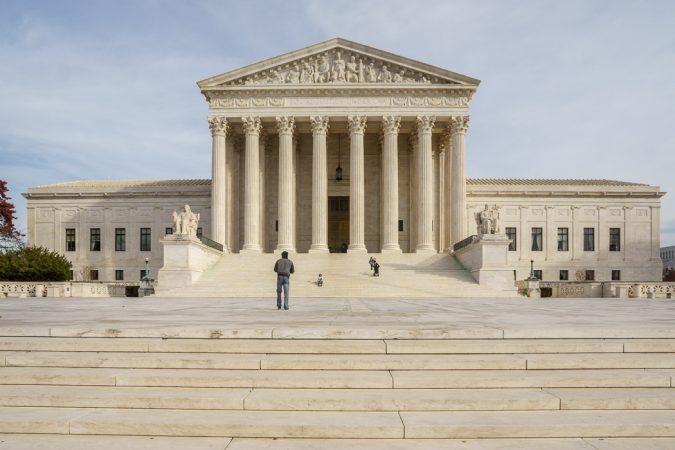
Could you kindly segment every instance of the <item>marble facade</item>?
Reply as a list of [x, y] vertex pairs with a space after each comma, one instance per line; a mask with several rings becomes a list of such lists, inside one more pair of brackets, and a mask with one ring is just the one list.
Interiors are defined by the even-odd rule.
[[[599, 180], [486, 180], [466, 179], [466, 137], [469, 130], [469, 104], [480, 80], [342, 39], [333, 39], [197, 82], [208, 103], [208, 126], [211, 132], [212, 180], [102, 181], [64, 183], [31, 188], [28, 192], [28, 243], [47, 246], [67, 255], [84, 275], [90, 266], [100, 268], [100, 279], [114, 279], [115, 270], [140, 270], [144, 256], [150, 257], [153, 275], [161, 265], [162, 251], [159, 241], [171, 223], [171, 212], [187, 203], [200, 215], [204, 235], [223, 245], [225, 252], [254, 254], [275, 252], [328, 253], [346, 243], [350, 253], [434, 253], [452, 251], [454, 244], [477, 232], [474, 214], [489, 204], [501, 208], [501, 229], [516, 229], [517, 245], [507, 256], [518, 280], [527, 277], [532, 259], [545, 278], [558, 280], [559, 272], [568, 269], [571, 281], [581, 272], [595, 271], [595, 280], [611, 280], [612, 271], [620, 270], [622, 279], [656, 280], [661, 274], [659, 254], [659, 212], [661, 192], [654, 186]], [[130, 249], [123, 254], [114, 250], [114, 230], [122, 221], [129, 230]], [[148, 252], [138, 250], [138, 227], [152, 228], [152, 249]], [[87, 234], [100, 223], [102, 238], [100, 252], [88, 251]], [[65, 228], [74, 229], [79, 242], [74, 253], [65, 249]], [[567, 228], [569, 250], [557, 251], [557, 229]], [[584, 229], [594, 228], [594, 250], [589, 252], [582, 247]], [[542, 249], [532, 252], [530, 239], [533, 228], [541, 229]], [[609, 229], [618, 230], [621, 246], [608, 251]]]

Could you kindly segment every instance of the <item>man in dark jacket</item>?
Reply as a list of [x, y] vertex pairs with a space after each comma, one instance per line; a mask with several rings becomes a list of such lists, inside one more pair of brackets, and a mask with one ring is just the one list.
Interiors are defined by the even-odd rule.
[[290, 276], [294, 271], [294, 266], [292, 261], [288, 257], [288, 251], [283, 251], [281, 255], [282, 257], [275, 262], [274, 270], [277, 274], [277, 308], [281, 310], [281, 292], [283, 287], [284, 293], [284, 301], [283, 305], [285, 311], [289, 309], [288, 301], [289, 299], [289, 282]]

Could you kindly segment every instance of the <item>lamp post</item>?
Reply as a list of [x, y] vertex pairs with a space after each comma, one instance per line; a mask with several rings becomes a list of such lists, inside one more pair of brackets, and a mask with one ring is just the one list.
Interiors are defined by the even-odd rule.
[[533, 268], [533, 263], [535, 262], [531, 259], [530, 261], [531, 267], [530, 273], [528, 279], [529, 280], [535, 280]]
[[139, 290], [139, 296], [142, 297], [152, 294], [154, 294], [154, 288], [152, 285], [149, 275], [149, 258], [145, 257], [145, 268], [144, 275], [141, 280]]

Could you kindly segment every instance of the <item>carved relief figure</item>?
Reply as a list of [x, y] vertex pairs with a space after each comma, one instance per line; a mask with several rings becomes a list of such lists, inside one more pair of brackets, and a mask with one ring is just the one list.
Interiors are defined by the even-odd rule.
[[310, 62], [304, 62], [300, 78], [301, 83], [305, 83], [305, 84], [314, 82], [314, 71], [313, 67], [308, 63]]
[[383, 82], [388, 83], [392, 82], [392, 75], [389, 71], [386, 64], [385, 66], [383, 63], [381, 70], [381, 71], [377, 80], [380, 82]]
[[377, 82], [377, 75], [375, 67], [373, 62], [370, 62], [366, 68], [366, 75], [365, 77], [367, 82]]
[[296, 62], [290, 69], [287, 76], [287, 81], [288, 83], [297, 84], [300, 82], [300, 72], [298, 69], [298, 65]]
[[341, 53], [338, 51], [334, 60], [333, 63], [332, 80], [339, 82], [346, 82], [345, 71], [345, 61], [341, 57]]
[[404, 79], [405, 71], [406, 70], [402, 70], [398, 73], [395, 73], [393, 76], [393, 82], [396, 83], [402, 83]]
[[330, 81], [330, 66], [327, 58], [324, 54], [320, 59], [317, 67], [315, 71], [316, 75], [316, 79], [315, 82], [320, 83], [325, 83]]
[[355, 56], [351, 56], [350, 61], [346, 64], [347, 76], [347, 82], [356, 83], [360, 82], [359, 71], [359, 66], [357, 65]]
[[284, 83], [284, 79], [283, 75], [281, 75], [277, 69], [273, 69], [271, 72], [272, 74], [270, 79], [272, 83]]

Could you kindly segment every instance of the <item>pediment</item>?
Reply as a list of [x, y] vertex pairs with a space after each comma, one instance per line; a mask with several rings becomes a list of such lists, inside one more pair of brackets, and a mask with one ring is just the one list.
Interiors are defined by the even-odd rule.
[[371, 84], [392, 85], [444, 85], [477, 86], [481, 81], [463, 75], [340, 38], [329, 40], [212, 77], [198, 82], [199, 87], [204, 91], [237, 86], [285, 86], [283, 87], [318, 85], [366, 85]]

